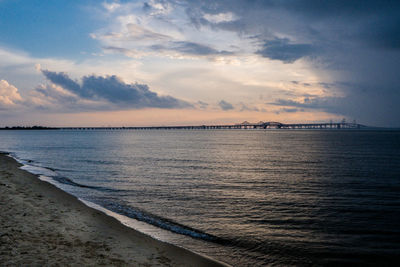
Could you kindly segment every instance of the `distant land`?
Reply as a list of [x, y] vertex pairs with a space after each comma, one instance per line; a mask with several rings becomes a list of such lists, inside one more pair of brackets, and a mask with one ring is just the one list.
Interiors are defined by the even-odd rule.
[[60, 129], [55, 127], [36, 126], [14, 126], [10, 127], [6, 126], [7, 127], [0, 128], [0, 130], [52, 130], [50, 129], [55, 130]]

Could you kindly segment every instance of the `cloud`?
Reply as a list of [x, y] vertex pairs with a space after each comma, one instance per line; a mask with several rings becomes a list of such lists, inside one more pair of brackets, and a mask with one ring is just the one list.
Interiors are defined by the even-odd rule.
[[100, 40], [105, 44], [102, 48], [108, 51], [120, 53], [130, 57], [135, 57], [144, 56], [156, 53], [160, 56], [165, 55], [163, 54], [170, 56], [174, 54], [196, 56], [224, 56], [233, 55], [233, 52], [224, 50], [218, 50], [209, 45], [191, 41], [180, 40], [165, 34], [158, 33], [137, 24], [130, 23], [126, 25], [127, 30], [119, 33], [91, 34], [92, 38]]
[[[148, 56], [152, 56], [182, 58], [186, 57], [212, 59], [219, 56], [225, 56], [233, 54], [231, 42], [218, 35], [214, 35], [213, 31], [206, 30], [206, 33], [199, 34], [197, 30], [194, 31], [192, 26], [189, 20], [185, 14], [186, 4], [177, 1], [159, 0], [152, 0], [143, 3], [139, 9], [140, 4], [124, 3], [120, 3], [116, 6], [108, 4], [104, 5], [106, 16], [110, 24], [90, 34], [92, 38], [100, 41], [102, 47], [109, 52], [114, 52], [121, 53], [129, 57]], [[234, 21], [237, 17], [231, 12], [226, 12], [217, 14], [210, 13], [206, 14], [204, 20], [212, 24], [220, 24]], [[220, 39], [224, 40], [226, 43], [219, 42]]]
[[[400, 101], [399, 87], [400, 81], [398, 73], [400, 66], [400, 31], [398, 26], [400, 22], [400, 1], [381, 1], [367, 0], [361, 5], [353, 1], [312, 1], [304, 0], [282, 1], [200, 0], [186, 3], [186, 13], [194, 27], [198, 29], [210, 27], [219, 31], [230, 31], [253, 41], [254, 52], [263, 58], [291, 64], [302, 58], [313, 70], [315, 75], [321, 77], [318, 81], [326, 90], [326, 94], [308, 103], [285, 103], [307, 108], [315, 108], [338, 114], [344, 114], [379, 125], [391, 125], [400, 126], [400, 106], [393, 104]], [[203, 17], [207, 14], [230, 13], [235, 15], [236, 20], [213, 24]], [[329, 95], [341, 95], [341, 97], [329, 97]]]
[[257, 51], [257, 53], [264, 57], [274, 60], [279, 60], [285, 63], [292, 63], [301, 58], [312, 54], [315, 49], [311, 45], [307, 44], [291, 44], [288, 39], [276, 39], [274, 40], [265, 42], [260, 50]]
[[129, 33], [123, 37], [126, 38], [136, 41], [164, 41], [169, 40], [172, 38], [170, 36], [152, 31], [141, 26], [133, 23], [130, 23], [126, 25], [128, 32]]
[[165, 15], [171, 12], [172, 10], [172, 5], [167, 1], [163, 1], [152, 0], [145, 2], [143, 5], [143, 10], [147, 13], [152, 16], [160, 16]]
[[222, 100], [217, 104], [219, 105], [221, 109], [225, 111], [234, 109], [233, 105], [223, 100]]
[[32, 108], [33, 110], [46, 111], [52, 111], [70, 113], [93, 111], [100, 111], [115, 110], [117, 106], [110, 105], [110, 103], [106, 101], [86, 99], [82, 98], [75, 94], [67, 90], [60, 86], [53, 83], [47, 84], [41, 84], [29, 92], [28, 96], [24, 102], [25, 106]]
[[102, 41], [105, 45], [105, 47], [111, 46], [132, 45], [135, 47], [143, 46], [144, 47], [152, 45], [156, 43], [164, 43], [173, 40], [172, 37], [165, 34], [159, 33], [143, 26], [133, 23], [128, 23], [118, 32], [110, 31], [112, 32], [94, 33], [90, 33], [90, 38]]
[[5, 80], [0, 80], [0, 109], [3, 109], [15, 106], [16, 105], [23, 100], [22, 99], [22, 98], [18, 91], [18, 89], [14, 86], [10, 84]]
[[180, 41], [182, 42], [174, 42], [172, 47], [170, 48], [173, 50], [180, 52], [184, 54], [195, 55], [201, 55], [205, 56], [210, 55], [229, 55], [233, 53], [226, 51], [219, 51], [209, 46], [197, 43], [191, 42], [184, 42]]
[[161, 56], [176, 57], [181, 58], [185, 56], [205, 57], [226, 56], [233, 55], [233, 52], [225, 51], [219, 51], [209, 46], [197, 43], [189, 42], [168, 42], [163, 45], [155, 44], [147, 47], [143, 49], [139, 48], [139, 50], [135, 49], [130, 49], [121, 47], [109, 46], [104, 46], [103, 49], [108, 52], [115, 53], [119, 53], [132, 58], [140, 58], [145, 56], [154, 55]]
[[249, 106], [243, 103], [240, 103], [241, 107], [240, 106], [240, 111], [252, 111], [259, 112], [260, 110], [256, 107]]
[[58, 110], [62, 109], [67, 106], [70, 106], [71, 103], [75, 103], [79, 101], [79, 97], [65, 90], [61, 87], [54, 84], [50, 84], [46, 85], [41, 84], [29, 92], [29, 97], [27, 101], [26, 101], [29, 106], [40, 110], [56, 109]]
[[286, 106], [280, 109], [276, 112], [278, 114], [282, 112], [289, 113], [302, 112], [306, 109], [311, 110], [316, 110], [323, 111], [335, 114], [344, 116], [349, 115], [346, 108], [341, 104], [347, 100], [342, 97], [315, 97], [311, 98], [309, 97], [304, 97], [302, 101], [291, 100], [285, 99], [278, 99], [274, 102], [269, 104], [280, 106]]
[[193, 107], [189, 103], [170, 96], [159, 96], [157, 93], [150, 91], [148, 85], [136, 83], [134, 84], [127, 84], [115, 75], [105, 77], [92, 75], [83, 77], [81, 83], [70, 78], [67, 74], [60, 72], [59, 73], [46, 70], [42, 70], [43, 75], [51, 82], [76, 95], [83, 99], [95, 101], [106, 101], [121, 108], [127, 108], [138, 109], [150, 107], [157, 108], [184, 108]]
[[269, 104], [271, 104], [281, 106], [286, 106], [303, 108], [328, 110], [332, 112], [336, 113], [340, 110], [334, 108], [336, 107], [339, 102], [343, 101], [344, 97], [316, 97], [312, 98], [308, 97], [304, 97], [303, 101], [299, 101], [284, 99], [279, 99], [274, 102]]
[[204, 56], [227, 55], [231, 55], [234, 53], [227, 51], [219, 51], [207, 45], [192, 42], [180, 41], [174, 41], [176, 42], [171, 42], [164, 45], [154, 45], [150, 47], [152, 50], [157, 51], [171, 51], [186, 55]]
[[282, 112], [291, 113], [299, 112], [300, 111], [304, 111], [304, 109], [290, 108], [284, 108], [279, 110]]
[[225, 12], [227, 13], [209, 14], [205, 14], [204, 13], [203, 18], [212, 23], [219, 24], [217, 23], [230, 22], [237, 20], [237, 19], [236, 15], [231, 12]]
[[113, 12], [120, 8], [122, 6], [118, 3], [114, 2], [110, 3], [105, 3], [107, 2], [103, 3], [103, 6], [107, 11], [112, 12]]
[[123, 54], [129, 57], [139, 57], [143, 55], [144, 54], [140, 52], [132, 49], [128, 49], [120, 47], [110, 46], [104, 46], [103, 48], [106, 52], [117, 53]]
[[384, 92], [383, 94], [374, 90], [370, 91], [361, 88], [360, 91], [344, 97], [306, 97], [301, 100], [295, 100], [279, 99], [270, 104], [278, 106], [283, 106], [288, 109], [296, 109], [315, 110], [322, 111], [346, 117], [351, 120], [355, 119], [361, 123], [373, 126], [385, 126], [398, 127], [398, 122], [394, 119], [387, 119], [389, 118], [394, 118], [400, 115], [400, 113], [396, 107], [397, 105], [398, 93], [393, 92], [391, 93]]
[[210, 105], [207, 103], [202, 101], [198, 101], [197, 104], [197, 106], [201, 109], [208, 109], [206, 108]]
[[[33, 95], [38, 95], [41, 99], [45, 99], [58, 100], [55, 102], [62, 103], [70, 103], [77, 102], [79, 98], [78, 97], [78, 96], [74, 94], [67, 91], [61, 87], [54, 84], [51, 84], [45, 85], [42, 84], [38, 86], [30, 93]], [[51, 101], [54, 102], [56, 101]]]
[[[132, 57], [150, 56], [142, 61], [107, 55], [100, 60], [92, 58], [77, 62], [33, 58], [27, 54], [6, 53], [0, 48], [0, 71], [5, 79], [17, 87], [22, 95], [35, 84], [41, 82], [42, 76], [33, 72], [33, 65], [39, 63], [49, 69], [67, 71], [70, 76], [78, 77], [90, 72], [101, 73], [102, 77], [112, 71], [128, 80], [132, 71], [127, 62], [135, 65], [136, 78], [169, 90], [175, 90], [187, 98], [204, 89], [210, 93], [210, 99], [224, 99], [228, 94], [232, 102], [239, 103], [241, 96], [261, 93], [269, 99], [278, 99], [275, 104], [288, 109], [315, 109], [337, 114], [343, 114], [381, 125], [400, 125], [400, 111], [399, 76], [400, 62], [399, 1], [363, 1], [362, 5], [354, 1], [322, 1], [296, 0], [284, 1], [200, 0], [196, 1], [152, 0], [145, 3], [118, 1], [113, 4], [104, 4], [105, 14], [102, 28], [92, 35], [108, 53], [119, 53]], [[74, 84], [78, 84], [80, 94], [89, 94], [85, 97], [73, 93], [80, 100], [107, 103], [111, 106], [130, 106], [117, 99], [112, 99], [101, 90], [86, 90], [81, 79], [71, 84], [70, 94], [74, 91]], [[196, 67], [210, 70], [213, 74], [201, 79], [191, 60], [173, 61], [169, 58], [193, 58], [216, 60], [212, 63], [198, 60]], [[214, 63], [218, 59], [237, 61], [237, 65], [218, 65]], [[162, 81], [162, 77], [171, 76], [173, 72], [175, 83]], [[247, 84], [260, 86], [257, 90], [247, 90]], [[46, 99], [58, 100], [54, 95], [48, 95]], [[142, 105], [134, 102], [135, 108]], [[236, 109], [240, 111], [240, 105], [235, 105]], [[291, 79], [299, 82], [290, 84]], [[308, 100], [300, 97], [304, 97], [309, 93]], [[168, 57], [167, 61], [158, 57]], [[71, 79], [67, 76], [64, 83]]]

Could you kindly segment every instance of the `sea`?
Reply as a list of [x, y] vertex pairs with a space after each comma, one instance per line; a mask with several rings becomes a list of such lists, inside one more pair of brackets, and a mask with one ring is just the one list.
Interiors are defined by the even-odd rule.
[[125, 224], [158, 239], [196, 252], [235, 266], [400, 266], [400, 131], [394, 130], [243, 130], [182, 130], [14, 130], [0, 131], [0, 150], [7, 152], [23, 164], [23, 168], [77, 197], [86, 204], [115, 217]]

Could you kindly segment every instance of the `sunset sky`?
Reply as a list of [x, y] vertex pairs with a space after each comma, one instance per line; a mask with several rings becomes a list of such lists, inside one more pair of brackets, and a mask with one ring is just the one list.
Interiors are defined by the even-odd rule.
[[64, 126], [129, 126], [206, 124], [269, 121], [292, 122], [311, 122], [353, 120], [366, 125], [400, 127], [400, 1], [364, 1], [248, 0], [200, 0], [196, 1], [164, 0], [134, 1], [0, 0], [0, 126], [27, 125]]

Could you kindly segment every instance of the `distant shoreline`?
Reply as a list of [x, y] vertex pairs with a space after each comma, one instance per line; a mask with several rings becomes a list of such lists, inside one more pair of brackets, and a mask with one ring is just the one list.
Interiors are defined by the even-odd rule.
[[357, 129], [358, 128], [345, 128], [341, 129], [333, 128], [303, 128], [305, 129], [298, 128], [294, 129], [286, 128], [269, 128], [265, 129], [257, 128], [230, 128], [232, 129], [224, 128], [205, 128], [201, 126], [149, 126], [147, 127], [42, 127], [38, 128], [28, 127], [14, 127], [0, 128], [0, 131], [26, 131], [57, 130], [94, 130], [284, 130], [282, 131], [291, 130], [302, 130], [325, 131], [372, 131], [376, 130], [385, 131], [396, 131], [400, 130], [400, 128], [380, 127], [365, 127]]
[[300, 130], [306, 129], [309, 130], [343, 130], [341, 129], [350, 130], [395, 130], [400, 128], [377, 127], [364, 125], [355, 123], [348, 123], [344, 122], [333, 122], [311, 123], [293, 123], [289, 124], [277, 122], [266, 122], [252, 123], [246, 122], [234, 124], [194, 125], [147, 126], [92, 126], [94, 127], [86, 126], [63, 126], [59, 127], [37, 126], [22, 126], [2, 127], [0, 130], [165, 130], [195, 130], [199, 129], [212, 130], [217, 130], [221, 129], [225, 130], [238, 129], [277, 129]]
[[0, 130], [58, 130], [61, 129], [57, 127], [53, 127], [37, 126], [17, 126], [7, 127], [8, 126], [0, 128]]

